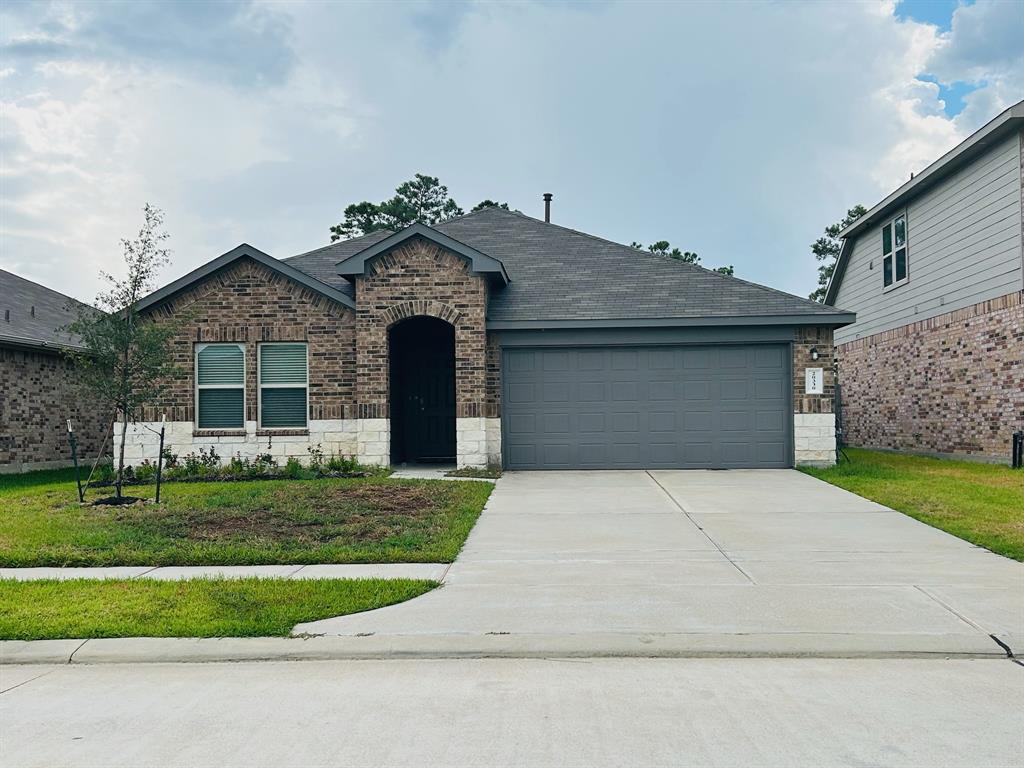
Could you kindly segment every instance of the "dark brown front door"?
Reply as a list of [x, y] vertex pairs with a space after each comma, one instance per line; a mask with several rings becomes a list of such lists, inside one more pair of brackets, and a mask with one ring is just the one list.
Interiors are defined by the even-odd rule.
[[452, 463], [456, 457], [454, 327], [444, 322], [430, 317], [417, 317], [402, 322], [390, 330], [391, 435], [391, 458], [393, 463]]

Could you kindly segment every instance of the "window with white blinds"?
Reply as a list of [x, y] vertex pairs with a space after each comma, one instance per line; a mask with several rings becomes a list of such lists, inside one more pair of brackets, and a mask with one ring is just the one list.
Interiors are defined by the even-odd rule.
[[308, 381], [307, 348], [306, 343], [265, 343], [259, 345], [259, 406], [260, 426], [264, 428], [305, 428], [307, 424], [307, 385]]
[[199, 429], [244, 429], [244, 395], [245, 381], [244, 344], [218, 344], [201, 344], [196, 347], [195, 379], [196, 383], [196, 424]]

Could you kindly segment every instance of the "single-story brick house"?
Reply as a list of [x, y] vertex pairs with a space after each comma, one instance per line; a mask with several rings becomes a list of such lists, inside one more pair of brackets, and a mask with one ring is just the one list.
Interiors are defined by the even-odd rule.
[[[138, 307], [153, 318], [187, 317], [173, 350], [181, 369], [165, 402], [144, 414], [151, 423], [167, 415], [169, 442], [176, 453], [212, 446], [224, 460], [235, 454], [307, 457], [310, 447], [357, 457], [366, 464], [449, 462], [464, 466], [503, 465], [506, 469], [790, 467], [797, 463], [832, 463], [835, 449], [831, 362], [834, 328], [853, 322], [853, 314], [507, 210], [489, 208], [432, 226], [417, 224], [397, 232], [377, 232], [279, 261], [244, 244], [145, 298]], [[156, 457], [152, 431], [130, 426], [128, 457], [133, 462]]]
[[845, 440], [851, 445], [1010, 463], [1013, 434], [1024, 427], [1024, 101], [1009, 108], [875, 205], [840, 234], [845, 240], [824, 302], [856, 312], [856, 321], [837, 330], [835, 336]]
[[72, 364], [63, 352], [80, 348], [80, 339], [61, 329], [74, 319], [80, 303], [71, 298], [0, 268], [0, 474], [68, 466], [71, 462], [66, 423], [70, 418], [76, 431], [81, 456], [94, 459], [100, 451], [109, 430], [112, 414], [96, 408], [77, 384]]

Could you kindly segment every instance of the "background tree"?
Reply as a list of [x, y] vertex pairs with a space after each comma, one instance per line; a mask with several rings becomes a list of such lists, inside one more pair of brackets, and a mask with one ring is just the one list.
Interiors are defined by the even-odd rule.
[[507, 202], [498, 203], [489, 199], [485, 199], [472, 208], [470, 212], [474, 213], [484, 209], [493, 207], [505, 210], [510, 210]]
[[[676, 247], [672, 247], [669, 241], [661, 240], [647, 246], [647, 250], [655, 254], [665, 256], [687, 263], [700, 265], [701, 260], [697, 252], [683, 251]], [[732, 265], [715, 268], [711, 270], [725, 275], [733, 276], [734, 270]], [[631, 247], [642, 250], [644, 248], [640, 242], [632, 241]]]
[[135, 310], [136, 303], [156, 287], [155, 278], [160, 269], [169, 264], [169, 251], [164, 245], [169, 236], [163, 229], [163, 212], [147, 203], [144, 210], [144, 223], [135, 240], [121, 239], [126, 275], [122, 280], [101, 271], [101, 277], [109, 287], [97, 295], [95, 308], [83, 308], [67, 329], [82, 338], [83, 350], [71, 353], [83, 383], [96, 397], [96, 406], [121, 417], [123, 425], [117, 459], [116, 496], [121, 499], [124, 474], [124, 453], [128, 423], [135, 423], [142, 407], [157, 400], [165, 388], [167, 378], [175, 371], [168, 344], [177, 329], [177, 322], [154, 323], [143, 318]]
[[824, 302], [827, 288], [835, 269], [836, 261], [841, 249], [841, 241], [838, 236], [840, 232], [866, 213], [867, 209], [863, 206], [858, 204], [848, 210], [846, 216], [840, 221], [825, 228], [824, 235], [814, 242], [811, 246], [812, 253], [819, 262], [823, 262], [818, 267], [818, 288], [809, 295], [809, 299], [820, 302]]
[[364, 235], [379, 230], [397, 230], [417, 222], [430, 225], [461, 215], [463, 211], [450, 196], [447, 187], [436, 178], [417, 173], [414, 178], [398, 186], [393, 197], [378, 204], [367, 201], [351, 204], [344, 209], [344, 221], [331, 227], [331, 241]]

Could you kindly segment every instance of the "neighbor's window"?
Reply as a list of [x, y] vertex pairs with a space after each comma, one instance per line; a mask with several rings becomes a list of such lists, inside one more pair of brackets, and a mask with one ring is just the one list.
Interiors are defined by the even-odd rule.
[[245, 379], [244, 344], [217, 343], [196, 345], [196, 423], [199, 429], [244, 429], [244, 387]]
[[260, 426], [264, 428], [305, 428], [307, 424], [307, 345], [303, 343], [264, 343], [259, 346], [259, 400]]
[[908, 276], [908, 251], [906, 214], [901, 214], [882, 227], [882, 247], [883, 287], [887, 288], [905, 282]]

